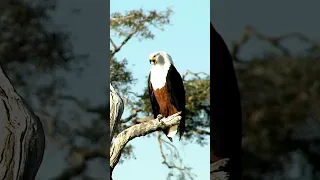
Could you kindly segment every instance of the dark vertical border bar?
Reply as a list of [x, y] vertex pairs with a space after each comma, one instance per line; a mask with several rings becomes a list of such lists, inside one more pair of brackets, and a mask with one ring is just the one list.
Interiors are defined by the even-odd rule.
[[[106, 41], [110, 42], [110, 0], [105, 1], [107, 2], [106, 15], [106, 23], [108, 27], [107, 26], [106, 37], [107, 35]], [[106, 59], [108, 66], [106, 68], [107, 76], [107, 80], [106, 82], [108, 87], [110, 83], [110, 49], [110, 43], [108, 43], [109, 45], [106, 49], [107, 56], [105, 56], [109, 59]], [[110, 154], [111, 141], [109, 138], [109, 147], [107, 147], [107, 154]], [[109, 165], [109, 170], [107, 177], [109, 177], [109, 180], [111, 179], [112, 180], [111, 175], [111, 169]], [[110, 94], [110, 88], [107, 88], [107, 94]], [[106, 96], [108, 97], [107, 101], [110, 102], [109, 95]], [[107, 111], [109, 111], [108, 114], [110, 114], [110, 108], [108, 108]], [[109, 164], [110, 164], [110, 157], [108, 163]], [[110, 124], [110, 122], [108, 122], [106, 123]], [[107, 132], [110, 132], [110, 128], [109, 131]], [[109, 120], [110, 121], [110, 117]]]
[[[108, 87], [110, 83], [110, 42], [109, 44], [110, 38], [110, 0], [105, 1], [107, 2], [107, 6], [105, 14], [106, 24], [106, 40], [108, 43], [108, 47], [106, 47], [106, 52], [107, 56], [106, 62], [107, 60], [107, 65], [106, 69], [107, 75], [107, 77], [106, 82]], [[108, 100], [108, 102], [110, 102], [109, 97], [110, 92], [110, 88], [107, 88]], [[108, 111], [110, 111], [109, 107], [108, 110]], [[110, 150], [110, 149], [111, 148], [107, 149]], [[109, 112], [108, 113], [110, 114]], [[108, 123], [109, 125], [109, 122]]]
[[211, 118], [210, 127], [211, 137], [210, 135], [211, 156], [210, 163], [215, 162], [222, 158], [229, 158], [230, 160], [224, 171], [229, 172], [230, 176], [229, 179], [241, 179], [242, 173], [242, 161], [241, 163], [242, 156], [241, 149], [242, 127], [242, 118], [240, 94], [232, 58], [226, 44], [218, 32], [214, 29], [214, 19], [212, 10], [215, 3], [211, 3], [211, 8], [210, 17], [211, 21], [210, 26], [210, 44], [211, 52], [210, 56], [211, 60], [210, 65], [211, 66], [210, 71], [211, 77], [210, 81], [211, 87]]

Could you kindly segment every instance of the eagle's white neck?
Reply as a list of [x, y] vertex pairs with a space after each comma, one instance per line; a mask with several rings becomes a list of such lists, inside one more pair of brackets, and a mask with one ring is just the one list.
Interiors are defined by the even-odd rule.
[[159, 89], [165, 86], [167, 74], [169, 69], [171, 65], [170, 63], [165, 63], [163, 64], [157, 64], [152, 66], [150, 70], [150, 79], [152, 86], [154, 90]]

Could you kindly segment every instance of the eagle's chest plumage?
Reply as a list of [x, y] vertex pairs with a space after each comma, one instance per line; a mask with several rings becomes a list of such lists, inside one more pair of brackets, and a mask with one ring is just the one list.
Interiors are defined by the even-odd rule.
[[161, 67], [154, 66], [150, 71], [150, 79], [153, 90], [153, 92], [157, 101], [159, 105], [159, 110], [161, 114], [165, 117], [167, 117], [178, 112], [175, 106], [171, 104], [170, 97], [166, 84], [167, 74], [168, 76], [168, 71], [170, 67]]
[[170, 67], [171, 66], [153, 66], [150, 71], [150, 79], [153, 89], [156, 90], [164, 87], [166, 83], [166, 79], [168, 71]]

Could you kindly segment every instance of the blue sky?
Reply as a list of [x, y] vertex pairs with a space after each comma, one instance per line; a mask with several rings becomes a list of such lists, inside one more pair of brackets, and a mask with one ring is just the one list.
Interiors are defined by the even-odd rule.
[[[137, 84], [133, 87], [133, 91], [141, 93], [146, 86], [146, 77], [149, 73], [150, 65], [148, 61], [149, 54], [155, 51], [163, 50], [169, 53], [172, 57], [176, 67], [180, 73], [184, 73], [188, 69], [194, 72], [204, 72], [209, 73], [210, 69], [210, 31], [209, 27], [210, 17], [210, 0], [196, 2], [191, 0], [181, 1], [154, 1], [140, 0], [134, 1], [112, 0], [110, 4], [110, 12], [124, 12], [127, 10], [142, 8], [146, 10], [156, 9], [161, 11], [169, 7], [173, 8], [174, 13], [171, 18], [171, 25], [166, 26], [164, 31], [155, 30], [156, 39], [139, 41], [135, 38], [129, 41], [116, 56], [119, 59], [127, 58], [129, 62], [129, 67], [133, 72], [134, 77], [138, 79]], [[142, 180], [146, 179], [165, 180], [169, 171], [166, 166], [161, 164], [162, 160], [159, 153], [159, 146], [155, 137], [139, 137], [129, 143], [135, 146], [134, 151], [136, 159], [131, 159], [126, 161], [122, 164], [118, 164], [114, 171], [113, 176], [115, 180], [139, 179]], [[175, 138], [174, 145], [178, 148], [184, 164], [193, 167], [192, 173], [196, 174], [196, 180], [209, 179], [209, 145], [202, 147], [195, 144], [190, 144], [184, 145]]]

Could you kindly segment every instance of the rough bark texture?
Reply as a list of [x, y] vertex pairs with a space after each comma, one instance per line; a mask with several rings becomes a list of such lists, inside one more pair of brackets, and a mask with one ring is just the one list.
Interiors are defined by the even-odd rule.
[[45, 147], [45, 136], [42, 125], [38, 117], [34, 114], [32, 110], [24, 101], [21, 96], [18, 95], [13, 86], [0, 65], [0, 142], [0, 180], [34, 180], [42, 161]]
[[168, 117], [169, 118], [164, 118], [159, 121], [158, 119], [152, 120], [135, 125], [130, 127], [123, 131], [119, 134], [117, 136], [114, 140], [110, 150], [110, 164], [111, 172], [119, 161], [121, 153], [122, 150], [129, 141], [137, 137], [143, 136], [150, 133], [160, 130], [163, 130], [171, 126], [180, 124], [179, 123], [181, 118], [180, 114], [182, 113], [180, 112], [179, 112], [175, 114]]
[[225, 168], [228, 166], [229, 158], [225, 158], [217, 161], [213, 163], [211, 163], [210, 168], [210, 179], [213, 180], [229, 180], [230, 175], [229, 174], [228, 170]]
[[122, 99], [117, 92], [116, 92], [111, 83], [110, 84], [110, 139], [112, 142], [112, 136], [113, 138], [114, 134], [119, 122], [120, 122], [122, 114], [123, 114], [124, 108], [124, 104]]

